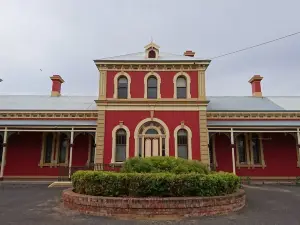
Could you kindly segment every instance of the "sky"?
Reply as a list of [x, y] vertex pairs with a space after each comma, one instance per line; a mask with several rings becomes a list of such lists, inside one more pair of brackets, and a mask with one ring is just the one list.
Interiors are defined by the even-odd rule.
[[[51, 81], [49, 77], [53, 74], [60, 74], [65, 81], [62, 88], [62, 95], [86, 95], [97, 96], [99, 75], [93, 60], [108, 57], [137, 52], [144, 51], [144, 46], [150, 42], [151, 38], [161, 47], [160, 51], [173, 53], [182, 55], [185, 50], [193, 50], [199, 58], [210, 58], [300, 31], [300, 1], [296, 0], [251, 0], [246, 1], [230, 0], [125, 0], [0, 0], [0, 77], [4, 81], [0, 83], [0, 94], [35, 94], [50, 95], [51, 89]], [[248, 81], [254, 74], [259, 74], [264, 77], [262, 84], [262, 91], [264, 96], [285, 96], [300, 95], [300, 34], [295, 36], [250, 50], [213, 60], [206, 72], [206, 88], [208, 96], [246, 96], [251, 95], [251, 87]]]

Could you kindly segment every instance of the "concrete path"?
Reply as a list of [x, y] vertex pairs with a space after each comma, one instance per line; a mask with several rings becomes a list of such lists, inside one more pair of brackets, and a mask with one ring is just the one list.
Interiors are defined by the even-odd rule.
[[60, 208], [60, 196], [62, 188], [47, 188], [48, 184], [24, 184], [2, 183], [0, 186], [0, 224], [44, 225], [100, 225], [140, 225], [156, 225], [170, 224], [175, 225], [186, 225], [201, 225], [256, 225], [260, 224], [267, 225], [300, 225], [300, 187], [274, 185], [270, 186], [245, 186], [248, 201], [246, 208], [239, 212], [224, 216], [189, 219], [178, 221], [123, 221], [109, 218], [85, 216], [68, 210]]

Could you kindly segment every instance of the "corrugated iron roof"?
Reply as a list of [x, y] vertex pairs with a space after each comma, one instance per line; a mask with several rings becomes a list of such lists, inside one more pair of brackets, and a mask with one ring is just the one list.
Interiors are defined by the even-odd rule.
[[[36, 95], [0, 95], [0, 110], [34, 110], [38, 111], [47, 110], [58, 110], [65, 111], [71, 110], [75, 111], [86, 110], [97, 110], [96, 103], [93, 101], [97, 99], [97, 96], [64, 96], [56, 97]], [[226, 97], [218, 96], [210, 96], [206, 98], [210, 101], [207, 110], [210, 111], [300, 111], [300, 97], [263, 97], [241, 96], [230, 96]]]
[[96, 103], [93, 101], [98, 98], [94, 96], [67, 96], [53, 97], [49, 96], [31, 95], [0, 95], [0, 110], [96, 110]]
[[220, 96], [216, 97], [207, 97], [207, 99], [211, 102], [209, 102], [207, 110], [210, 111], [284, 111], [285, 109], [279, 105], [270, 100], [268, 97], [263, 97], [243, 96]]
[[156, 60], [163, 61], [199, 61], [205, 60], [199, 58], [186, 56], [182, 55], [178, 55], [170, 53], [163, 52], [159, 52], [159, 56], [158, 59], [154, 59], [148, 58], [145, 57], [145, 52], [136, 52], [138, 53], [134, 53], [117, 56], [105, 58], [94, 60], [95, 62], [102, 61], [158, 61]]

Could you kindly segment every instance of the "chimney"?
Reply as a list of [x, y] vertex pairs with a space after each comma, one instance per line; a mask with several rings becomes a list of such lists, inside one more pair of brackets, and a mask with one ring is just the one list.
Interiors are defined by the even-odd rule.
[[196, 53], [190, 50], [186, 50], [184, 53], [184, 56], [193, 57], [194, 57], [195, 54]]
[[51, 96], [54, 97], [59, 97], [61, 94], [61, 84], [65, 82], [64, 81], [60, 75], [53, 75], [53, 76], [49, 78], [52, 80], [52, 87]]
[[258, 97], [262, 97], [261, 85], [261, 81], [263, 78], [262, 76], [258, 75], [254, 75], [249, 81], [250, 85], [251, 83], [252, 89], [252, 96]]

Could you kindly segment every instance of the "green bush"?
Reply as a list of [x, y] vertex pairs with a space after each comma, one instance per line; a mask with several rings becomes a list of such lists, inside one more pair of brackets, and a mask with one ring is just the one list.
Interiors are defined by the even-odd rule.
[[121, 172], [132, 173], [132, 172], [143, 173], [157, 173], [166, 172], [178, 174], [189, 173], [194, 172], [208, 175], [209, 171], [207, 166], [198, 161], [192, 160], [188, 160], [180, 158], [168, 157], [158, 156], [156, 157], [150, 157], [144, 158], [136, 157], [126, 160], [122, 169]]
[[215, 173], [211, 174], [187, 173], [178, 174], [172, 173], [122, 173], [98, 171], [77, 171], [72, 177], [73, 186], [75, 192], [82, 194], [98, 196], [112, 196], [116, 197], [120, 196], [141, 197], [148, 197], [152, 196], [163, 197], [201, 196], [219, 196], [233, 193], [239, 189], [240, 185], [240, 178], [234, 175], [227, 173]]

